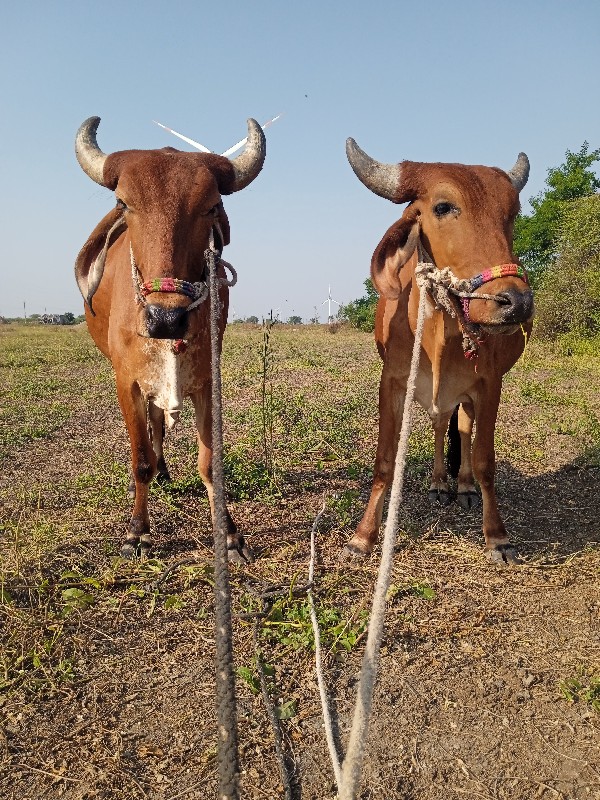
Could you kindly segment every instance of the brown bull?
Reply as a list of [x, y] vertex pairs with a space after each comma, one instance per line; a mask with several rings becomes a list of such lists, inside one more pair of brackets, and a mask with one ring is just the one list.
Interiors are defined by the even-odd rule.
[[[97, 183], [115, 192], [117, 206], [99, 223], [76, 258], [75, 276], [84, 299], [88, 328], [98, 348], [113, 362], [118, 398], [130, 440], [135, 503], [122, 553], [126, 556], [147, 553], [151, 546], [148, 501], [149, 484], [155, 475], [168, 481], [169, 475], [163, 454], [164, 424], [170, 427], [177, 421], [185, 396], [191, 396], [195, 411], [198, 446], [198, 467], [214, 514], [211, 472], [212, 446], [210, 317], [205, 256], [211, 238], [218, 253], [229, 241], [229, 223], [220, 198], [244, 188], [261, 172], [266, 150], [264, 132], [254, 120], [248, 120], [248, 141], [245, 151], [233, 160], [210, 154], [180, 152], [170, 147], [159, 150], [128, 150], [106, 155], [99, 148], [95, 136], [100, 119], [94, 116], [82, 124], [76, 136], [76, 156], [84, 172]], [[247, 558], [251, 556], [227, 511], [228, 544], [230, 556]], [[220, 318], [219, 349], [227, 317], [228, 296], [223, 265], [219, 266], [222, 312]]]
[[[429, 499], [445, 504], [449, 501], [448, 473], [444, 459], [444, 436], [457, 406], [460, 449], [457, 496], [460, 505], [468, 509], [478, 502], [474, 478], [481, 487], [486, 554], [493, 561], [513, 563], [519, 561], [498, 511], [494, 483], [495, 469], [494, 432], [503, 376], [520, 357], [532, 326], [533, 296], [523, 269], [515, 263], [512, 247], [514, 219], [519, 209], [519, 193], [528, 179], [529, 161], [522, 152], [511, 172], [482, 166], [407, 162], [389, 166], [372, 160], [350, 138], [347, 143], [348, 160], [359, 179], [373, 192], [396, 203], [409, 203], [400, 220], [390, 227], [374, 252], [371, 265], [372, 280], [380, 295], [376, 315], [375, 338], [383, 361], [379, 405], [379, 436], [371, 496], [362, 519], [346, 548], [352, 553], [370, 554], [378, 536], [386, 491], [391, 484], [413, 344], [420, 293], [416, 270], [428, 272], [441, 279], [442, 295], [428, 296], [415, 397], [432, 419], [435, 436], [435, 458]], [[471, 450], [471, 435], [475, 421], [475, 438]]]

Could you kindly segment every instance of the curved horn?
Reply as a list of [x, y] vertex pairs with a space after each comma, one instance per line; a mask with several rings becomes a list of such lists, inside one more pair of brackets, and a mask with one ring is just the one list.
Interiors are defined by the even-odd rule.
[[106, 185], [104, 181], [103, 170], [107, 155], [101, 151], [97, 144], [96, 135], [97, 129], [100, 122], [100, 118], [96, 116], [87, 119], [80, 127], [77, 133], [75, 143], [75, 151], [78, 162], [85, 173], [94, 181], [102, 186]]
[[519, 192], [523, 189], [527, 182], [529, 176], [530, 166], [529, 160], [526, 154], [520, 151], [517, 161], [511, 170], [507, 173], [515, 189]]
[[252, 182], [257, 176], [261, 170], [266, 156], [266, 139], [263, 131], [261, 127], [253, 118], [247, 119], [248, 135], [246, 147], [242, 154], [231, 160], [235, 175], [235, 183], [232, 191], [235, 192], [244, 188]]
[[348, 160], [353, 170], [361, 182], [374, 193], [393, 202], [399, 202], [398, 198], [400, 194], [401, 183], [400, 164], [386, 164], [376, 161], [366, 154], [356, 143], [354, 139], [348, 138], [346, 144], [346, 152]]

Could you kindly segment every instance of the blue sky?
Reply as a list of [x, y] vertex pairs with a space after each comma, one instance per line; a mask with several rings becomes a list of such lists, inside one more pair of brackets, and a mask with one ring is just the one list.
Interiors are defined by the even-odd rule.
[[278, 310], [284, 320], [293, 313], [307, 319], [317, 306], [324, 321], [328, 284], [335, 299], [346, 302], [362, 294], [372, 251], [389, 224], [400, 215], [398, 207], [369, 193], [353, 175], [345, 156], [345, 139], [351, 135], [372, 156], [387, 163], [408, 159], [490, 164], [510, 169], [521, 149], [528, 154], [533, 168], [523, 201], [542, 189], [547, 168], [561, 163], [566, 149], [577, 150], [587, 138], [592, 148], [600, 146], [599, 47], [600, 3], [596, 0], [408, 2], [176, 2], [27, 2], [3, 4], [0, 58], [0, 130], [1, 160], [0, 315], [30, 313], [82, 311], [83, 304], [73, 277], [74, 258], [93, 227], [114, 202], [112, 195], [86, 178], [74, 158], [73, 141], [81, 121], [94, 114], [102, 118], [97, 138], [102, 150], [179, 146], [174, 138], [151, 123], [154, 118], [221, 152], [245, 135], [247, 116], [263, 122], [279, 112], [285, 116], [268, 130], [267, 160], [262, 173], [249, 188], [224, 200], [232, 226], [232, 243], [224, 255], [239, 271], [230, 306], [238, 317]]

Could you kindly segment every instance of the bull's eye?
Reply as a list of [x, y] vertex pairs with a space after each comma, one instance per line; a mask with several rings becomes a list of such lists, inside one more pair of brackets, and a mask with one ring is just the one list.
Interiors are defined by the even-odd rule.
[[446, 215], [456, 210], [454, 206], [450, 203], [446, 202], [438, 202], [433, 208], [433, 212], [437, 217], [441, 217]]
[[127, 206], [124, 201], [119, 198], [117, 198], [116, 204], [116, 208], [122, 210], [127, 210]]

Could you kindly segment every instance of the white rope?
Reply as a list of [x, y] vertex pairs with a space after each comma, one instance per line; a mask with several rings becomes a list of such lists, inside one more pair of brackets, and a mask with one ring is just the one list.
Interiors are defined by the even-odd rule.
[[405, 398], [402, 422], [382, 548], [382, 555], [375, 589], [366, 645], [358, 688], [354, 715], [347, 753], [342, 769], [341, 785], [338, 781], [339, 800], [355, 800], [359, 791], [362, 765], [367, 738], [372, 705], [374, 687], [379, 663], [379, 654], [383, 631], [386, 601], [398, 528], [398, 515], [401, 502], [406, 459], [412, 420], [412, 407], [424, 325], [427, 293], [422, 285], [420, 296], [413, 351]]
[[313, 629], [315, 645], [316, 672], [324, 722], [326, 739], [337, 786], [340, 786], [342, 772], [333, 733], [333, 728], [326, 686], [323, 671], [321, 641], [312, 588], [314, 577], [314, 568], [316, 547], [315, 542], [317, 527], [326, 507], [324, 499], [322, 508], [315, 518], [311, 532], [311, 555], [309, 569], [309, 587], [307, 591], [307, 595], [309, 602], [310, 616]]

